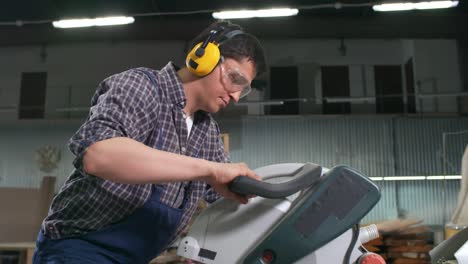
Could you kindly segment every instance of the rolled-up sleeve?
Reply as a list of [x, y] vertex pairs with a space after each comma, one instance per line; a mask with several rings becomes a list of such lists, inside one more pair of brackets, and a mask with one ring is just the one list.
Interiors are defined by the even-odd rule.
[[125, 72], [111, 76], [101, 83], [92, 99], [90, 111], [88, 118], [85, 122], [72, 137], [69, 142], [69, 148], [76, 158], [73, 163], [76, 169], [82, 169], [82, 160], [87, 148], [96, 142], [115, 137], [128, 137], [140, 142], [144, 142], [154, 127], [159, 107], [157, 90], [148, 77], [144, 73], [134, 70], [130, 70]]

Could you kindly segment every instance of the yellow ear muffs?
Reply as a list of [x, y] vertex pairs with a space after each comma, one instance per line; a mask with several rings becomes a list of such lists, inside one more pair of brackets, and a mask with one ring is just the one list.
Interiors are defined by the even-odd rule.
[[[188, 54], [186, 58], [186, 66], [190, 72], [200, 77], [206, 76], [213, 71], [213, 70], [218, 64], [221, 58], [219, 47], [221, 45], [228, 40], [239, 34], [245, 34], [240, 30], [236, 29], [223, 34], [224, 30], [223, 26], [219, 31], [217, 30], [211, 30], [208, 36], [204, 41], [197, 44]], [[225, 40], [219, 41], [214, 41], [215, 36], [219, 34], [219, 33], [223, 33], [221, 36], [225, 38]]]
[[208, 42], [204, 48], [203, 42], [198, 43], [188, 54], [186, 58], [186, 65], [189, 71], [200, 77], [205, 76], [212, 72], [217, 65], [220, 59], [220, 51], [218, 45], [212, 42]]

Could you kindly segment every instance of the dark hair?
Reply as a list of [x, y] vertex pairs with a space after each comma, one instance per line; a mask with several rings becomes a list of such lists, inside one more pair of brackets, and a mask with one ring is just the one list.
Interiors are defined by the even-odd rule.
[[[213, 23], [205, 29], [196, 37], [190, 42], [190, 50], [197, 44], [206, 40], [211, 30], [215, 30], [221, 33], [216, 35], [213, 40], [217, 42], [221, 42], [221, 45], [219, 46], [221, 55], [226, 58], [231, 58], [240, 61], [245, 58], [251, 59], [255, 66], [257, 76], [263, 74], [266, 70], [266, 61], [264, 51], [258, 39], [251, 34], [245, 32], [239, 25], [226, 21], [218, 21]], [[225, 34], [234, 30], [241, 30], [245, 33], [236, 35], [223, 43], [223, 38]]]

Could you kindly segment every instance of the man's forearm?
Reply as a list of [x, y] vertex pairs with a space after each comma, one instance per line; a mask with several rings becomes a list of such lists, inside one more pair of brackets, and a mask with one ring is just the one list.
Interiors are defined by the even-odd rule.
[[86, 173], [117, 182], [126, 183], [151, 183], [196, 180], [203, 180], [212, 175], [212, 162], [201, 159], [194, 158], [154, 149], [129, 138], [121, 137], [117, 137], [98, 142], [90, 146], [86, 151], [83, 158], [83, 166]]

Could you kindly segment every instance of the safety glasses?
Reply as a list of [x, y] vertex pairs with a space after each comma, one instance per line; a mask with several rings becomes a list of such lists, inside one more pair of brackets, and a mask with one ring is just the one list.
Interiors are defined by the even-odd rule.
[[233, 67], [228, 64], [223, 60], [220, 64], [222, 75], [223, 80], [226, 85], [226, 90], [230, 92], [237, 92], [241, 91], [239, 98], [243, 98], [250, 93], [252, 89], [248, 80], [242, 73], [239, 68]]

